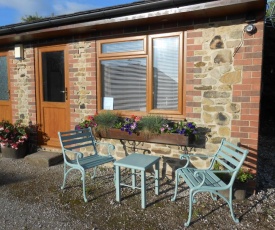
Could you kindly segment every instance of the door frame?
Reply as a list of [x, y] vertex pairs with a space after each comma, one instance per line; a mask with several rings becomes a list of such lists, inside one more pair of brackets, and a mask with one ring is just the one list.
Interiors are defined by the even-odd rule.
[[[45, 124], [43, 124], [42, 113], [43, 92], [42, 83], [42, 72], [41, 63], [42, 59], [40, 53], [50, 51], [54, 52], [55, 51], [59, 51], [63, 50], [64, 52], [64, 75], [65, 87], [67, 87], [67, 99], [65, 99], [66, 109], [66, 130], [59, 130], [61, 131], [65, 131], [70, 129], [70, 101], [69, 84], [68, 53], [68, 48], [66, 44], [60, 44], [56, 45], [45, 45], [37, 46], [35, 49], [35, 82], [36, 90], [36, 111], [37, 117], [38, 131], [43, 132], [45, 129]], [[47, 145], [44, 141], [38, 138], [38, 144], [43, 145]], [[51, 146], [54, 147], [59, 147], [57, 146]], [[54, 103], [56, 102], [51, 102]]]
[[[5, 118], [5, 120], [10, 120], [8, 121], [12, 122], [12, 104], [11, 91], [10, 76], [11, 76], [10, 74], [9, 53], [8, 51], [0, 51], [0, 56], [6, 56], [7, 64], [7, 78], [8, 88], [9, 100], [6, 101], [2, 101], [1, 104], [8, 106], [8, 118]], [[0, 120], [2, 120], [1, 118]]]

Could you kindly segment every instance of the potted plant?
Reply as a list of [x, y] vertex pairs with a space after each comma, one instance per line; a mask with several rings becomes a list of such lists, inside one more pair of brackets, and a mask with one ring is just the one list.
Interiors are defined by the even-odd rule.
[[145, 116], [140, 119], [140, 129], [141, 131], [145, 136], [146, 137], [150, 138], [150, 136], [158, 134], [165, 133], [165, 131], [168, 131], [169, 127], [169, 121], [160, 116], [156, 115], [147, 115], [149, 116]]
[[100, 135], [108, 135], [111, 128], [119, 128], [121, 123], [122, 119], [118, 114], [110, 111], [105, 111], [95, 115], [94, 118], [95, 125], [94, 125], [96, 132]]
[[254, 176], [251, 172], [251, 169], [246, 168], [242, 167], [239, 171], [237, 175], [236, 180], [234, 184], [234, 197], [239, 200], [244, 200], [247, 194], [252, 193], [251, 191], [251, 187], [255, 187], [250, 184], [253, 183]]
[[75, 128], [77, 130], [90, 127], [92, 128], [97, 126], [96, 122], [94, 121], [94, 117], [89, 115], [90, 116], [88, 116], [83, 120], [76, 125]]
[[[254, 176], [251, 172], [251, 170], [247, 168], [242, 167], [237, 174], [234, 184], [233, 189], [233, 198], [237, 199], [238, 200], [243, 200], [245, 199], [247, 194], [251, 192], [250, 190], [250, 186], [251, 187], [249, 183], [252, 181], [253, 183]], [[227, 173], [228, 174], [220, 173], [216, 173], [217, 176], [226, 183], [230, 182], [231, 174]], [[217, 162], [215, 162], [213, 169], [218, 171], [221, 170], [225, 170], [225, 169], [222, 165]], [[222, 191], [222, 192], [225, 197], [229, 197], [229, 190], [224, 190], [226, 191]]]
[[197, 128], [195, 122], [189, 122], [185, 119], [181, 121], [171, 121], [158, 115], [151, 115], [140, 117], [133, 115], [130, 117], [122, 117], [115, 113], [111, 111], [107, 111], [94, 115], [96, 116], [88, 116], [76, 126], [76, 129], [79, 129], [87, 127], [92, 127], [96, 131], [95, 135], [105, 138], [118, 139], [145, 142], [159, 143], [177, 145], [184, 145], [186, 146], [194, 141], [197, 135]]
[[22, 120], [18, 120], [13, 125], [11, 122], [4, 120], [3, 119], [0, 123], [0, 140], [2, 156], [4, 157], [13, 158], [21, 158], [25, 156], [26, 154], [27, 147], [26, 143], [28, 139], [28, 137], [27, 130], [28, 126], [22, 124]]
[[187, 146], [190, 142], [190, 140], [193, 141], [197, 135], [197, 128], [195, 122], [189, 122], [185, 119], [177, 122], [171, 121], [158, 115], [150, 115], [142, 117], [137, 116], [133, 115], [130, 117], [122, 117], [115, 113], [111, 111], [107, 111], [94, 115], [96, 116], [89, 116], [84, 120], [77, 125], [75, 129], [79, 129], [87, 127], [93, 127], [96, 131], [96, 135], [104, 138], [119, 139], [144, 142], [160, 143], [176, 145], [183, 145]]

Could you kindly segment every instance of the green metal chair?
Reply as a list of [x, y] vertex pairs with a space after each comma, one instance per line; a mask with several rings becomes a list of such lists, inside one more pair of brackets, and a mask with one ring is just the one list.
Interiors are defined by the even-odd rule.
[[[171, 200], [174, 201], [176, 200], [178, 185], [181, 176], [190, 189], [189, 194], [189, 214], [187, 222], [185, 224], [186, 227], [189, 226], [191, 220], [192, 214], [192, 207], [193, 203], [196, 203], [195, 194], [202, 192], [209, 192], [213, 200], [217, 200], [217, 196], [221, 197], [229, 206], [232, 218], [237, 224], [239, 221], [235, 216], [233, 211], [232, 200], [232, 195], [233, 185], [238, 172], [242, 165], [249, 151], [241, 148], [223, 139], [219, 148], [215, 154], [211, 157], [213, 158], [210, 165], [208, 169], [197, 169], [193, 167], [187, 167], [190, 162], [190, 157], [198, 157], [198, 155], [188, 155], [182, 154], [180, 157], [181, 160], [185, 159], [187, 161], [185, 166], [176, 170], [175, 193]], [[218, 173], [225, 173], [231, 175], [230, 181], [227, 183], [223, 181], [216, 175]], [[225, 170], [214, 170], [214, 164], [217, 162], [223, 166]], [[229, 189], [229, 199], [220, 193], [221, 191]], [[210, 157], [203, 155], [199, 155], [199, 157]]]
[[[96, 172], [97, 166], [99, 166], [110, 162], [114, 162], [115, 158], [111, 155], [111, 151], [115, 149], [114, 145], [106, 143], [98, 142], [94, 138], [90, 127], [88, 128], [79, 130], [75, 130], [64, 132], [58, 132], [59, 139], [61, 144], [64, 161], [64, 177], [63, 184], [60, 189], [64, 189], [68, 173], [73, 170], [79, 170], [82, 175], [81, 179], [83, 183], [83, 197], [85, 202], [87, 202], [86, 194], [85, 189], [85, 180], [86, 170], [93, 168], [94, 170], [92, 177], [92, 180], [96, 176]], [[80, 152], [82, 148], [86, 147], [92, 147], [93, 151], [89, 156], [84, 156], [82, 152]], [[100, 154], [97, 147], [100, 145], [105, 145], [107, 149], [107, 155]], [[67, 153], [71, 153], [75, 155], [75, 157], [72, 161], [68, 156]]]

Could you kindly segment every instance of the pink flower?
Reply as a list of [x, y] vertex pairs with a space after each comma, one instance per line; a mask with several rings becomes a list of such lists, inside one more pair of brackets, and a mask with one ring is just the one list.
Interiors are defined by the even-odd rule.
[[88, 117], [87, 115], [87, 120], [93, 120], [94, 119], [93, 116], [89, 115]]

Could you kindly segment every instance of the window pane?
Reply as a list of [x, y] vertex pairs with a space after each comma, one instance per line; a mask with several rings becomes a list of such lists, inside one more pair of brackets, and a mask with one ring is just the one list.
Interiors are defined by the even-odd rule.
[[7, 60], [6, 56], [1, 56], [0, 59], [0, 100], [9, 100], [8, 87], [8, 81], [7, 64]]
[[114, 110], [127, 110], [142, 111], [146, 111], [146, 58], [130, 58], [132, 59], [127, 59], [111, 60], [101, 61], [102, 94], [103, 97], [112, 97], [114, 100]]
[[113, 43], [103, 44], [102, 47], [102, 53], [109, 53], [124, 52], [139, 51], [143, 51], [144, 48], [143, 44], [143, 40], [137, 40], [135, 41], [117, 42]]
[[154, 98], [154, 109], [174, 110], [178, 110], [178, 84], [179, 54], [179, 37], [170, 37], [168, 38], [157, 38], [153, 39], [153, 72], [154, 80], [153, 84]]
[[57, 102], [65, 102], [65, 95], [64, 90], [65, 92], [64, 69], [64, 52], [62, 51], [56, 51], [54, 52], [46, 52], [42, 54], [42, 58], [43, 84], [43, 97], [44, 101]]

